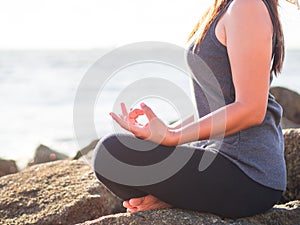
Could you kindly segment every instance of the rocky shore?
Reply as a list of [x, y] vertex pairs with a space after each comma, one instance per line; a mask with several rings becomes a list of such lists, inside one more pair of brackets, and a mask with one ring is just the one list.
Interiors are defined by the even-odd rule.
[[[300, 225], [300, 127], [299, 123], [300, 113], [300, 102], [294, 101], [300, 97], [282, 88], [273, 88], [271, 91], [279, 102], [289, 98], [291, 94], [294, 102], [289, 109], [284, 108], [283, 127], [288, 129], [284, 129], [285, 151], [285, 156], [287, 168], [287, 190], [283, 193], [281, 201], [270, 210], [262, 214], [251, 217], [234, 220], [225, 219], [214, 215], [179, 209], [167, 209], [155, 210], [133, 213], [125, 213], [121, 200], [112, 194], [102, 185], [98, 182], [86, 160], [95, 146], [97, 139], [72, 158], [42, 145], [37, 148], [33, 159], [24, 170], [19, 171], [14, 161], [10, 160], [0, 160], [0, 225], [20, 225], [24, 224], [47, 225], [65, 224], [70, 225], [76, 224], [87, 225], [123, 225], [127, 224], [134, 225], [189, 225], [206, 224], [257, 225], [262, 224], [289, 225]], [[82, 159], [82, 155], [87, 156]]]

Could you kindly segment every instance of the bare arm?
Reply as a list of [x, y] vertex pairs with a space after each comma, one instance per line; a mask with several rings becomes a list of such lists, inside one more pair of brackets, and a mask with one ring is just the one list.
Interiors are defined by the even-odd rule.
[[190, 124], [195, 121], [194, 116], [195, 115], [192, 115], [188, 117], [181, 122], [179, 121], [181, 120], [174, 122], [176, 123], [171, 124], [170, 128], [173, 129], [178, 129], [183, 127], [189, 124]]

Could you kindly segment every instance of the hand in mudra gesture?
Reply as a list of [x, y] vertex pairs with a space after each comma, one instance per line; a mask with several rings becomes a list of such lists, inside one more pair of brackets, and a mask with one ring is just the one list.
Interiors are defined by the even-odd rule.
[[[110, 114], [112, 117], [121, 127], [135, 135], [136, 137], [149, 140], [160, 144], [168, 146], [173, 146], [177, 144], [174, 141], [174, 134], [166, 124], [160, 119], [156, 115], [152, 110], [152, 109], [145, 104], [141, 102], [141, 109], [133, 109], [128, 112], [124, 103], [121, 103], [122, 114], [119, 115], [119, 116], [112, 112]], [[146, 124], [141, 124], [137, 122], [137, 117], [144, 115], [147, 117], [148, 121]]]

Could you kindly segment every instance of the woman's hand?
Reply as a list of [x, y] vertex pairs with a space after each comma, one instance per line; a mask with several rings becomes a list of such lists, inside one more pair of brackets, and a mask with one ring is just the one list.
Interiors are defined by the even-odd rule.
[[[124, 103], [121, 103], [122, 114], [119, 116], [112, 112], [110, 114], [115, 121], [124, 129], [133, 133], [136, 137], [149, 140], [163, 145], [170, 146], [175, 146], [177, 143], [175, 135], [175, 132], [170, 130], [170, 129], [162, 120], [157, 117], [150, 107], [149, 107], [143, 103], [141, 105], [141, 109], [137, 109], [131, 110], [129, 114]], [[142, 115], [144, 115], [148, 118], [148, 122], [144, 125], [137, 122], [137, 118]]]

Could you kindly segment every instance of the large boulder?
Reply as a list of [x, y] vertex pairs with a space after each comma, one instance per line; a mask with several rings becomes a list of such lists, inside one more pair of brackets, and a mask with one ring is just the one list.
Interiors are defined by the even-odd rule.
[[283, 108], [283, 116], [294, 123], [299, 124], [300, 124], [300, 95], [296, 92], [290, 90], [286, 88], [280, 87], [272, 87], [270, 90], [271, 93], [276, 99]]
[[299, 201], [300, 199], [300, 129], [286, 129], [284, 130], [283, 131], [284, 135], [285, 151], [285, 157], [287, 169], [287, 189], [285, 193], [284, 191], [282, 202], [285, 202], [298, 199]]
[[300, 225], [300, 201], [295, 201], [282, 205], [277, 205], [265, 213], [254, 216], [235, 220], [227, 219], [223, 219], [218, 216], [186, 210], [174, 209], [168, 209], [152, 210], [133, 213], [121, 213], [102, 217], [92, 221], [87, 221], [80, 225], [123, 225], [127, 224], [134, 225], [203, 225], [208, 225], [212, 224], [217, 225], [265, 225], [269, 224], [276, 225]]
[[62, 153], [56, 151], [42, 144], [38, 146], [35, 152], [35, 154], [34, 158], [28, 165], [30, 166], [43, 163], [54, 161], [67, 159], [68, 157], [68, 156]]
[[0, 158], [0, 177], [10, 174], [17, 173], [18, 171], [18, 169], [15, 161], [11, 160], [5, 160]]
[[118, 212], [122, 212], [123, 208], [119, 199], [114, 196], [101, 185], [95, 177], [89, 165], [81, 161], [76, 161], [64, 160], [32, 166], [19, 173], [0, 178], [0, 224], [31, 224], [42, 225], [65, 224], [74, 224], [98, 218], [101, 216]]

